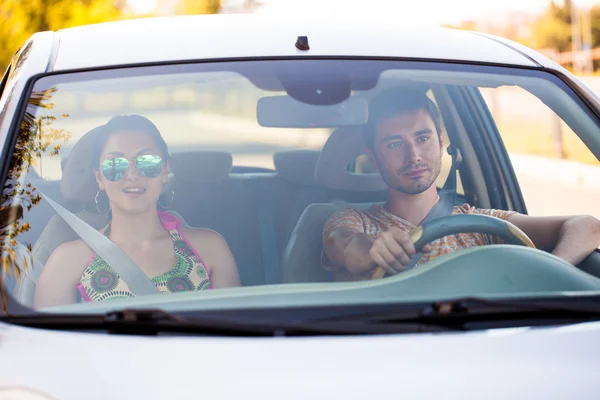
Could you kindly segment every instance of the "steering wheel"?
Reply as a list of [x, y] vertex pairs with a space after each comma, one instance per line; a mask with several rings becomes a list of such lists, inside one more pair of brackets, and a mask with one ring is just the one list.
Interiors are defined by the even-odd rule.
[[[421, 249], [425, 244], [442, 237], [459, 233], [480, 233], [493, 235], [502, 239], [508, 244], [520, 245], [532, 248], [536, 248], [534, 244], [526, 234], [512, 223], [501, 219], [483, 215], [457, 215], [439, 218], [427, 223], [412, 230], [409, 234], [418, 254]], [[382, 266], [378, 266], [372, 276], [372, 279], [380, 279], [385, 275], [385, 271]], [[417, 254], [411, 261], [410, 265], [414, 264], [415, 258], [421, 256]]]

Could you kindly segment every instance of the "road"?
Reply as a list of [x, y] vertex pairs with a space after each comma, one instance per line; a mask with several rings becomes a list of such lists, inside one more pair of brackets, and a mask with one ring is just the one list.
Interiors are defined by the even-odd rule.
[[561, 215], [590, 214], [600, 219], [600, 188], [587, 186], [579, 184], [570, 184], [563, 182], [554, 182], [530, 176], [520, 176], [519, 181], [529, 214], [537, 216], [552, 215]]
[[[600, 219], [600, 167], [596, 167], [585, 165], [578, 166], [574, 163], [551, 159], [536, 163], [536, 157], [531, 157], [529, 161], [527, 156], [518, 155], [512, 156], [514, 166], [529, 214], [538, 216], [547, 215], [561, 215], [590, 214]], [[505, 115], [512, 116], [519, 112], [538, 118], [547, 118], [547, 106], [540, 103], [536, 104], [529, 99], [525, 105], [516, 101], [513, 94], [510, 103], [506, 103], [502, 110]], [[600, 93], [600, 77], [581, 77], [582, 82], [596, 93]], [[531, 108], [535, 106], [539, 107], [537, 109]]]

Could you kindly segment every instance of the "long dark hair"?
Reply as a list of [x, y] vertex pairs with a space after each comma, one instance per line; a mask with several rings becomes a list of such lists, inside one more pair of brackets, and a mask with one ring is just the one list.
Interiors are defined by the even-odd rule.
[[168, 151], [168, 147], [157, 127], [148, 119], [139, 115], [123, 115], [114, 117], [104, 125], [100, 127], [100, 131], [96, 136], [96, 143], [94, 147], [94, 152], [92, 161], [94, 170], [99, 168], [101, 154], [103, 149], [111, 134], [122, 131], [142, 131], [148, 134], [159, 148], [162, 157], [165, 162], [170, 162], [171, 158]]

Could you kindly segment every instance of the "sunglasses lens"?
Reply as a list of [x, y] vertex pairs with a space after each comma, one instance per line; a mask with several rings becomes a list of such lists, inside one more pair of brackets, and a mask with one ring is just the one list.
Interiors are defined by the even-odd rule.
[[136, 158], [135, 161], [136, 167], [141, 174], [146, 177], [153, 178], [157, 177], [161, 174], [163, 167], [163, 161], [161, 157], [157, 155], [143, 155]]
[[102, 172], [105, 178], [110, 181], [113, 182], [120, 180], [124, 175], [127, 170], [128, 166], [128, 159], [121, 157], [106, 159], [102, 162], [101, 167]]

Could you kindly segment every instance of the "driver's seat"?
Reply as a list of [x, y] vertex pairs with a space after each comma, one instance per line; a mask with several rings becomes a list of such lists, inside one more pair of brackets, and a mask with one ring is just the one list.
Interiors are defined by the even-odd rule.
[[[336, 212], [345, 208], [365, 209], [376, 203], [349, 203], [342, 201], [333, 201], [329, 203], [315, 203], [308, 206], [301, 215], [297, 224], [291, 235], [283, 255], [283, 282], [288, 283], [315, 282], [326, 282], [332, 279], [331, 274], [322, 268], [322, 234], [325, 223], [330, 216]], [[331, 189], [349, 192], [351, 191], [380, 192], [388, 190], [386, 184], [378, 173], [358, 174], [348, 171], [348, 165], [364, 153], [365, 145], [359, 127], [343, 127], [335, 130], [324, 145], [315, 168], [315, 180], [318, 185]]]

